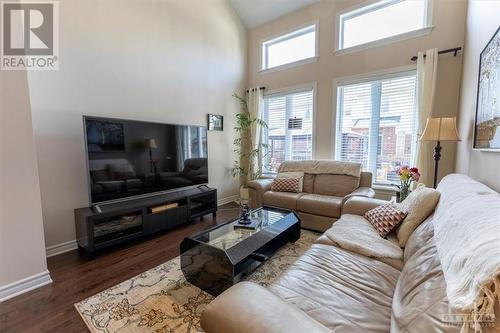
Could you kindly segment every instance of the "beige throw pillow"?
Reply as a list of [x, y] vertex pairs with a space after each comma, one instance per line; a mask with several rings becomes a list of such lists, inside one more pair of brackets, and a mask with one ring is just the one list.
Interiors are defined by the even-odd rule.
[[303, 190], [303, 186], [304, 172], [281, 172], [280, 174], [279, 172], [275, 178], [276, 179], [297, 179], [299, 184], [298, 185], [298, 192], [302, 192]]
[[433, 212], [438, 202], [439, 202], [440, 194], [437, 190], [420, 185], [415, 190], [411, 192], [405, 200], [398, 205], [400, 210], [408, 212], [408, 214], [397, 230], [397, 236], [400, 246], [404, 247], [408, 239], [416, 228]]

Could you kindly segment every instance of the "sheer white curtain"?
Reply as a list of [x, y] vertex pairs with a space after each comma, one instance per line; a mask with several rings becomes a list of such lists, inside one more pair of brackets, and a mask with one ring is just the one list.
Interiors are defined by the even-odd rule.
[[421, 173], [420, 182], [425, 184], [430, 187], [433, 185], [433, 165], [434, 143], [430, 142], [424, 142], [419, 140], [425, 128], [426, 124], [427, 118], [432, 116], [433, 112], [437, 74], [438, 58], [438, 49], [430, 49], [424, 52], [418, 52], [417, 67], [417, 142], [415, 152], [414, 160]]
[[[262, 162], [263, 156], [261, 148], [260, 150], [260, 145], [262, 142], [262, 127], [254, 121], [251, 127], [251, 133], [252, 151], [258, 150], [258, 154], [252, 155], [249, 161], [249, 181], [257, 172], [262, 170]], [[254, 87], [256, 88], [249, 89], [247, 95], [247, 104], [248, 110], [250, 114], [251, 119], [263, 119], [263, 110], [264, 106], [263, 89], [260, 87]]]

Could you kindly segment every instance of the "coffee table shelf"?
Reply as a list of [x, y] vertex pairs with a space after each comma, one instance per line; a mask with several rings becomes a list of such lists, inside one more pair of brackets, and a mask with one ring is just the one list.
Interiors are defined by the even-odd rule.
[[237, 220], [223, 224], [184, 239], [181, 244], [181, 268], [187, 280], [201, 289], [215, 296], [219, 294], [241, 280], [244, 276], [250, 273], [274, 254], [277, 250], [288, 242], [294, 242], [300, 238], [300, 219], [294, 212], [268, 207], [262, 207], [251, 212], [252, 219], [260, 219], [260, 225], [255, 229], [245, 229], [235, 228]]

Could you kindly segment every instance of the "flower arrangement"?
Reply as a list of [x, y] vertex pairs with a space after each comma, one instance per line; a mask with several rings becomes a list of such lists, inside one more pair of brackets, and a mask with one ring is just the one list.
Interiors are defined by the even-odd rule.
[[420, 178], [420, 174], [418, 168], [414, 167], [402, 166], [398, 168], [397, 173], [400, 178], [400, 185], [397, 185], [400, 191], [399, 202], [401, 202], [407, 197], [409, 193], [410, 187], [413, 181], [417, 182]]

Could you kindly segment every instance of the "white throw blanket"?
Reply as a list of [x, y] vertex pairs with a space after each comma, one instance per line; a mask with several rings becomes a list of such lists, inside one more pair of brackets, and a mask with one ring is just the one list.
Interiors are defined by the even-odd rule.
[[494, 305], [500, 300], [500, 195], [484, 185], [478, 183], [463, 175], [451, 175], [444, 178], [439, 185], [438, 189], [441, 193], [440, 202], [436, 209], [433, 220], [434, 228], [434, 237], [447, 287], [447, 296], [451, 307], [464, 311], [468, 317], [462, 328], [462, 332], [468, 332], [470, 327], [477, 331], [481, 331], [481, 323], [485, 317], [495, 318]]
[[403, 256], [403, 252], [395, 238], [391, 240], [382, 238], [368, 221], [362, 217], [356, 215], [344, 214], [341, 219], [335, 222], [330, 229], [328, 229], [323, 235], [340, 247], [347, 250], [373, 258], [384, 258], [397, 259], [401, 260]]

